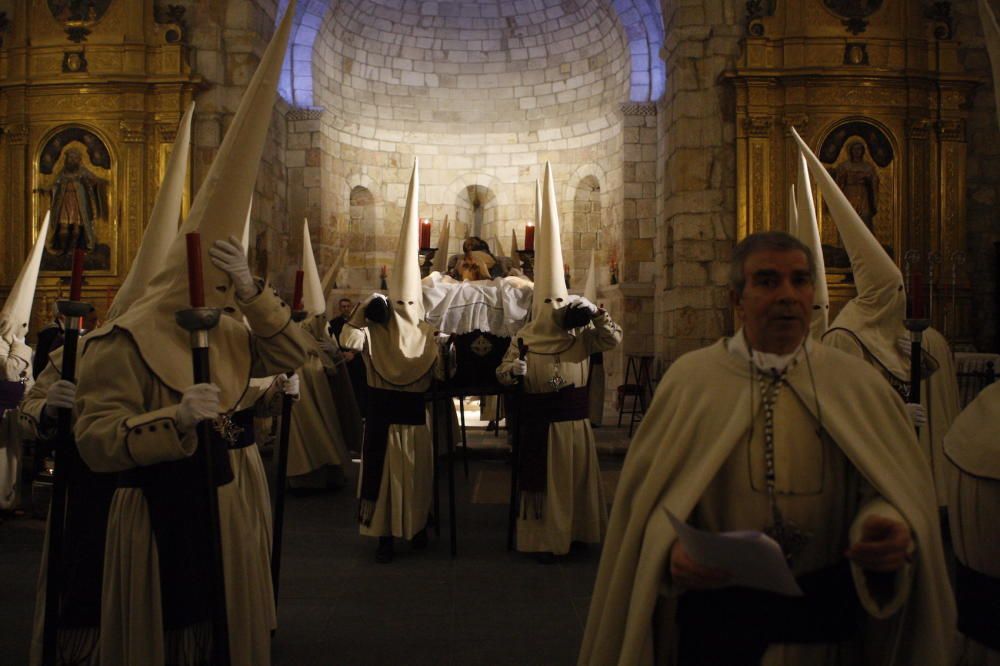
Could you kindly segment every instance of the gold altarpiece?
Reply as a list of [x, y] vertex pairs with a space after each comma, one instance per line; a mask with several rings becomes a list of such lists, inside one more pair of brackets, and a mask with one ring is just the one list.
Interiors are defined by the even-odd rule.
[[[787, 228], [790, 187], [797, 174], [797, 149], [789, 128], [794, 127], [833, 172], [850, 158], [851, 144], [862, 143], [865, 167], [878, 185], [869, 188], [875, 234], [905, 272], [909, 254], [912, 270], [926, 277], [933, 274], [934, 325], [956, 343], [972, 338], [971, 295], [961, 253], [965, 248], [966, 119], [972, 93], [980, 81], [964, 73], [958, 57], [959, 42], [953, 34], [947, 3], [936, 3], [937, 13], [912, 0], [806, 0], [772, 3], [763, 0], [748, 3], [748, 28], [738, 66], [729, 76], [735, 91], [738, 237], [760, 230]], [[833, 257], [828, 272], [833, 314], [855, 294], [836, 231], [814, 184], [823, 244]]]
[[[61, 212], [54, 211], [36, 294], [31, 332], [35, 334], [48, 319], [52, 302], [66, 291], [69, 240], [59, 240], [52, 232], [60, 216], [66, 220], [84, 210], [89, 222], [87, 265], [84, 299], [94, 304], [102, 315], [127, 272], [138, 247], [180, 119], [201, 81], [188, 67], [182, 9], [156, 6], [153, 0], [16, 0], [0, 18], [0, 194], [2, 293], [4, 299], [39, 231], [45, 213], [54, 202]], [[83, 174], [85, 195], [68, 207], [59, 191], [69, 172]], [[82, 162], [77, 170], [69, 162]]]

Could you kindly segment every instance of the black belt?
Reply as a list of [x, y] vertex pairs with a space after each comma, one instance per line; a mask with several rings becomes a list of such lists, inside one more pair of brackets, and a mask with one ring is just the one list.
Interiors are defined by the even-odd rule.
[[255, 409], [252, 407], [234, 413], [231, 418], [231, 423], [233, 427], [233, 436], [228, 442], [228, 448], [231, 450], [241, 449], [255, 444], [254, 417]]
[[958, 611], [958, 627], [960, 632], [978, 642], [995, 650], [1000, 650], [1000, 578], [987, 575], [970, 568], [960, 562], [956, 562], [955, 592]]
[[521, 412], [518, 416], [522, 421], [520, 443], [518, 481], [521, 492], [545, 493], [547, 484], [547, 461], [549, 424], [559, 422], [580, 420], [589, 418], [589, 391], [587, 387], [568, 387], [556, 392], [544, 393], [526, 393], [521, 396]]
[[[147, 504], [158, 556], [164, 626], [165, 630], [175, 630], [210, 621], [213, 601], [211, 531], [214, 527], [209, 524], [207, 485], [204, 466], [199, 456], [134, 468], [118, 474], [118, 488], [141, 488]], [[213, 465], [213, 483], [216, 488], [230, 483], [234, 477], [229, 463], [228, 443], [213, 427], [209, 443]]]
[[368, 393], [367, 415], [363, 442], [359, 518], [363, 524], [370, 524], [374, 504], [378, 498], [383, 473], [389, 427], [393, 424], [412, 425], [422, 425], [426, 423], [423, 393], [378, 389], [369, 386]]
[[17, 408], [24, 396], [25, 388], [25, 384], [19, 381], [0, 381], [0, 411]]

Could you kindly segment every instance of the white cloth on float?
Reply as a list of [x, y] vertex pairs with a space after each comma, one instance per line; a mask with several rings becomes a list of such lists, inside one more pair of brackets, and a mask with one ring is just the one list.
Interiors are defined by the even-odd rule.
[[522, 277], [512, 276], [490, 280], [460, 282], [435, 271], [422, 280], [423, 300], [426, 321], [439, 330], [451, 334], [462, 334], [477, 330], [491, 333], [503, 337], [513, 337], [527, 321], [530, 313], [533, 289], [532, 282]]

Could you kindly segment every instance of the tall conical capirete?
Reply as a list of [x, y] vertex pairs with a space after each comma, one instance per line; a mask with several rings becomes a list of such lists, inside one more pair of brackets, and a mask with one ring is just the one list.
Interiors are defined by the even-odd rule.
[[444, 273], [447, 268], [450, 238], [450, 231], [448, 217], [446, 216], [440, 232], [437, 249], [434, 258], [431, 270]]
[[303, 230], [302, 261], [301, 265], [304, 273], [303, 286], [303, 307], [309, 317], [326, 313], [326, 300], [312, 247], [308, 221], [304, 219]]
[[343, 264], [349, 248], [346, 245], [340, 252], [337, 257], [323, 276], [321, 283], [324, 296], [334, 284], [336, 276]]
[[582, 295], [596, 305], [598, 300], [598, 295], [596, 254], [596, 250], [592, 250], [590, 259], [590, 263]]
[[251, 223], [251, 217], [253, 202], [253, 196], [247, 209], [242, 238], [242, 247], [245, 254], [249, 257]]
[[995, 14], [989, 4], [988, 0], [978, 0], [979, 11], [983, 25], [984, 38], [992, 68], [996, 109], [999, 125], [1000, 123], [1000, 27]]
[[797, 187], [792, 190], [796, 196], [797, 237], [809, 248], [813, 256], [815, 272], [814, 277], [814, 295], [813, 314], [810, 327], [812, 336], [818, 340], [826, 331], [829, 323], [829, 295], [819, 227], [806, 160], [800, 150]]
[[390, 302], [401, 301], [420, 305], [420, 315], [422, 318], [422, 292], [418, 260], [419, 252], [419, 221], [418, 212], [419, 190], [419, 169], [418, 158], [414, 158], [414, 164], [409, 185], [393, 267], [388, 282]]
[[[215, 241], [232, 238], [239, 243], [245, 227], [247, 208], [250, 202], [271, 121], [278, 83], [295, 12], [295, 0], [290, 0], [284, 15], [241, 99], [240, 103], [187, 217], [170, 246], [162, 268], [151, 281], [147, 290], [115, 320], [114, 327], [127, 331], [149, 369], [172, 390], [181, 392], [193, 383], [192, 365], [176, 361], [190, 356], [190, 335], [175, 323], [175, 313], [190, 306], [188, 283], [186, 233], [197, 231], [200, 235], [205, 306], [233, 311], [237, 305], [229, 276], [212, 264], [209, 251]], [[251, 373], [249, 333], [243, 324], [230, 317], [222, 317], [218, 326], [212, 330], [209, 351], [214, 383], [220, 387], [220, 404], [224, 410], [233, 409], [243, 394]], [[88, 341], [101, 338], [105, 331], [103, 327], [88, 336]]]
[[49, 227], [50, 211], [45, 216], [34, 244], [0, 312], [0, 335], [9, 341], [12, 337], [25, 338], [28, 332], [39, 270]]
[[830, 327], [847, 329], [863, 341], [866, 347], [890, 372], [899, 377], [907, 377], [909, 364], [896, 350], [897, 339], [907, 336], [903, 323], [906, 312], [906, 296], [901, 272], [863, 221], [837, 185], [828, 171], [793, 128], [792, 133], [830, 211], [851, 262], [857, 293], [842, 309]]
[[245, 92], [208, 173], [193, 202], [189, 214], [170, 249], [165, 267], [154, 279], [147, 293], [150, 297], [165, 292], [185, 297], [187, 279], [185, 233], [200, 231], [206, 306], [222, 307], [230, 304], [232, 288], [228, 276], [211, 263], [208, 250], [215, 241], [232, 236], [239, 240], [244, 229], [246, 209], [232, 202], [250, 201], [271, 120], [271, 114], [264, 111], [273, 108], [279, 78], [295, 11], [295, 0], [289, 5]]
[[799, 219], [797, 205], [796, 189], [794, 184], [789, 186], [788, 213], [788, 233], [798, 238], [799, 236]]
[[161, 184], [155, 198], [154, 204], [138, 250], [127, 275], [110, 306], [106, 317], [108, 321], [116, 318], [144, 293], [153, 277], [162, 269], [172, 243], [178, 234], [184, 189], [187, 180], [190, 151], [191, 127], [195, 103], [191, 102], [179, 124]]
[[550, 163], [546, 162], [542, 191], [541, 221], [537, 231], [534, 276], [533, 312], [543, 305], [545, 299], [550, 299], [559, 307], [568, 303], [568, 292], [565, 279], [563, 254], [561, 246], [560, 227], [555, 188]]

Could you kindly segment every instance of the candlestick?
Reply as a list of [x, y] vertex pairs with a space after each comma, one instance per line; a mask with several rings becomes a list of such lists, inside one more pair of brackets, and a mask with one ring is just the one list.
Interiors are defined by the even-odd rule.
[[70, 291], [70, 301], [80, 301], [82, 296], [83, 277], [85, 253], [83, 249], [78, 248], [74, 250], [73, 259], [73, 264]]
[[525, 228], [524, 241], [524, 251], [534, 251], [534, 238], [535, 228], [532, 223], [528, 223]]
[[186, 243], [188, 268], [189, 300], [192, 308], [201, 308], [205, 306], [203, 276], [202, 266], [200, 233], [196, 232], [186, 233]]
[[295, 282], [293, 300], [293, 311], [301, 311], [303, 308], [302, 297], [303, 299], [303, 294], [304, 270], [297, 270], [295, 277]]
[[431, 237], [431, 221], [426, 218], [419, 218], [419, 249], [425, 249], [430, 247]]

